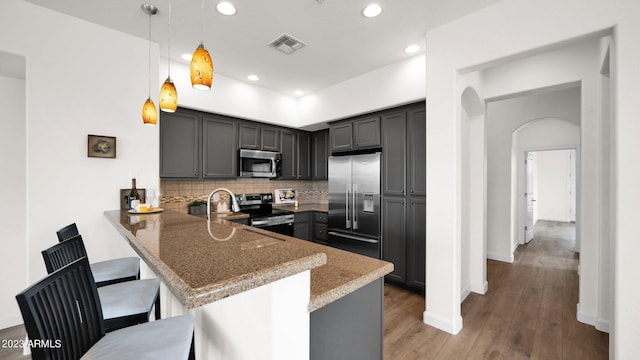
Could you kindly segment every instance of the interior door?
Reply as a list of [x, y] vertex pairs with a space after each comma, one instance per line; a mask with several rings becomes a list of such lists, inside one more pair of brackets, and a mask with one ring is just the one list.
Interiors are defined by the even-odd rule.
[[525, 237], [525, 243], [530, 242], [533, 238], [534, 233], [533, 229], [534, 207], [534, 202], [536, 201], [534, 198], [533, 175], [534, 169], [534, 158], [533, 153], [527, 152], [526, 165], [526, 194], [525, 192], [527, 212], [526, 214]]

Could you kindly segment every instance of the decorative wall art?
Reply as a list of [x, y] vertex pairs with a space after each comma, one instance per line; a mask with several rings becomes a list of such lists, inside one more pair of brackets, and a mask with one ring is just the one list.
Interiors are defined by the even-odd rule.
[[88, 157], [109, 158], [116, 158], [116, 137], [97, 135], [88, 135]]

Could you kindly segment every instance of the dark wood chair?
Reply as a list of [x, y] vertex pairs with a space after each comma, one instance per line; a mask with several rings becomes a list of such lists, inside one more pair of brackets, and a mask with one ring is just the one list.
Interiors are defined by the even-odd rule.
[[103, 315], [97, 288], [87, 258], [83, 257], [54, 272], [25, 290], [16, 296], [30, 342], [37, 345], [31, 348], [33, 359], [63, 359], [74, 360], [82, 358], [95, 359], [194, 359], [193, 337], [194, 327], [193, 317], [187, 315], [136, 325], [105, 334]]
[[[106, 331], [112, 331], [125, 327], [150, 321], [151, 310], [155, 308], [155, 320], [160, 319], [160, 296], [159, 292], [160, 284], [159, 279], [145, 279], [118, 283], [99, 287], [98, 292], [102, 306]], [[86, 258], [86, 250], [80, 234], [42, 251], [42, 255], [48, 273], [52, 273], [81, 258]]]
[[[137, 257], [126, 257], [103, 261], [91, 264], [92, 271], [97, 285], [99, 287], [126, 281], [135, 280], [139, 279], [140, 267], [140, 259]], [[59, 242], [63, 242], [76, 236], [80, 235], [76, 224], [73, 223], [64, 227], [56, 232]]]

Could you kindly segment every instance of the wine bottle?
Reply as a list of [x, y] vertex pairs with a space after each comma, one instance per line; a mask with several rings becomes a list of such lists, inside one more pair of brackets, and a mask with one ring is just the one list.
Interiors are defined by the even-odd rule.
[[132, 185], [131, 190], [129, 194], [128, 205], [129, 203], [129, 209], [133, 209], [132, 208], [131, 204], [133, 200], [140, 200], [140, 198], [138, 192], [136, 188], [136, 179], [134, 178], [132, 178]]

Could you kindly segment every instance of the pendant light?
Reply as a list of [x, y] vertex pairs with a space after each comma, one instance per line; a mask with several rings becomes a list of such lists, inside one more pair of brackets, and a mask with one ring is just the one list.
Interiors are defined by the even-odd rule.
[[[211, 56], [204, 46], [203, 43], [204, 21], [201, 17], [201, 42], [193, 54], [190, 67], [190, 75], [192, 87], [198, 90], [210, 90], [212, 83], [214, 68]], [[204, 17], [204, 0], [201, 1], [201, 16]]]
[[169, 22], [168, 29], [168, 76], [162, 86], [160, 90], [159, 106], [162, 111], [171, 113], [176, 111], [178, 105], [177, 90], [170, 77], [171, 51], [170, 52], [171, 34], [171, 7], [172, 1], [170, 0], [169, 3], [169, 9], [168, 18]]
[[151, 82], [151, 66], [150, 68], [151, 60], [151, 17], [158, 13], [158, 9], [154, 5], [148, 4], [143, 4], [141, 7], [144, 12], [148, 14], [149, 18], [149, 40], [148, 38], [149, 49], [148, 51], [149, 55], [148, 59], [149, 59], [148, 65], [149, 73], [149, 93], [148, 98], [144, 104], [142, 108], [142, 113], [143, 123], [146, 125], [154, 126], [157, 124], [158, 116], [157, 110], [150, 96]]

